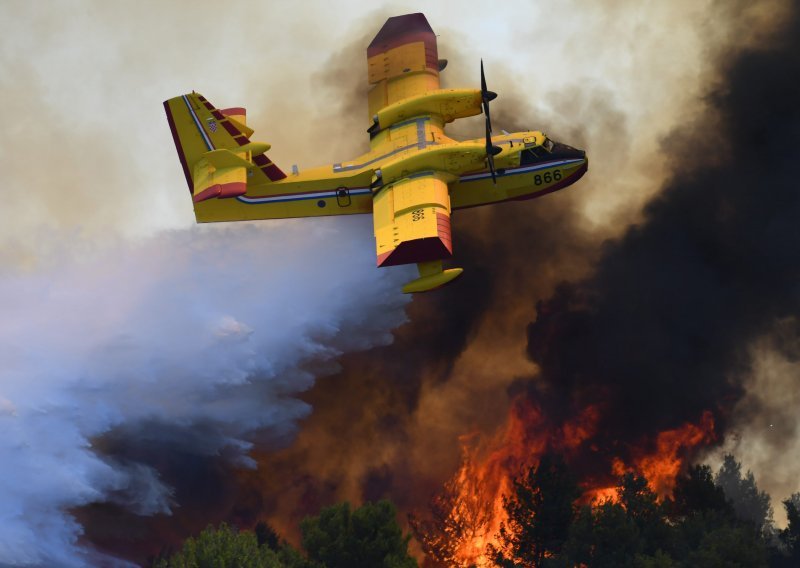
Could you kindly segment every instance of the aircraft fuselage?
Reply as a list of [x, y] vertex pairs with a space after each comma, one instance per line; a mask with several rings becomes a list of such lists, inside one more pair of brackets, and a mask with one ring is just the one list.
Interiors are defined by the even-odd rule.
[[[481, 139], [458, 142], [438, 133], [442, 128], [425, 129], [426, 117], [407, 125], [398, 125], [390, 130], [408, 129], [414, 136], [409, 144], [409, 134], [401, 131], [392, 138], [397, 144], [389, 151], [367, 153], [353, 160], [298, 171], [277, 182], [253, 187], [244, 195], [231, 199], [221, 200], [205, 214], [201, 202], [196, 206], [198, 221], [210, 222], [245, 219], [282, 218], [373, 213], [373, 195], [381, 188], [375, 186], [374, 172], [387, 164], [422, 155], [427, 151], [434, 148], [456, 154], [461, 147], [472, 148], [483, 143]], [[527, 131], [493, 136], [491, 141], [503, 151], [495, 157], [496, 185], [487, 168], [466, 171], [451, 182], [450, 199], [453, 210], [507, 201], [532, 199], [567, 187], [581, 178], [589, 166], [585, 152], [553, 142], [550, 151], [545, 147], [549, 141], [541, 131]]]

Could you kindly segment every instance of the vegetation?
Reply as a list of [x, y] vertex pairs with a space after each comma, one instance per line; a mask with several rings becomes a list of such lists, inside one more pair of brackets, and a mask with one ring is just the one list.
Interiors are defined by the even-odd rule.
[[529, 469], [523, 478], [514, 481], [514, 493], [504, 498], [504, 506], [508, 515], [508, 521], [501, 526], [499, 537], [500, 547], [489, 545], [489, 556], [499, 567], [540, 566], [546, 557], [554, 557], [561, 553], [562, 548], [569, 535], [569, 531], [576, 512], [575, 502], [581, 493], [574, 478], [567, 469], [566, 464], [558, 456], [544, 455], [537, 467]]
[[260, 545], [255, 533], [248, 531], [239, 531], [223, 522], [217, 529], [209, 526], [195, 538], [193, 537], [186, 540], [181, 551], [168, 558], [156, 560], [154, 568], [312, 568], [316, 565], [307, 562], [296, 550], [285, 544], [274, 549], [264, 544]]
[[[789, 524], [783, 531], [774, 528], [769, 496], [758, 488], [752, 472], [742, 473], [741, 464], [729, 455], [715, 474], [708, 465], [695, 465], [677, 479], [672, 498], [661, 502], [643, 477], [630, 473], [620, 477], [616, 500], [581, 505], [579, 485], [563, 460], [555, 455], [545, 455], [537, 466], [529, 469], [514, 481], [512, 493], [503, 498], [507, 519], [486, 554], [497, 567], [509, 568], [586, 566], [592, 568], [678, 568], [699, 567], [786, 568], [800, 566], [800, 492], [783, 501]], [[300, 523], [301, 549], [292, 548], [269, 526], [260, 522], [253, 531], [240, 531], [223, 523], [217, 528], [209, 527], [196, 537], [188, 539], [177, 554], [155, 561], [155, 568], [350, 568], [414, 568], [418, 564], [408, 553], [409, 538], [397, 523], [397, 511], [391, 503], [383, 501], [352, 509], [348, 502], [323, 509], [318, 516], [308, 517]], [[454, 544], [460, 537], [476, 534], [486, 517], [482, 499], [459, 508], [454, 500], [459, 488], [453, 488], [434, 502], [433, 520], [427, 524], [411, 519], [418, 540], [427, 554], [426, 566], [459, 566]], [[458, 510], [456, 523], [447, 510]]]
[[396, 520], [396, 508], [387, 501], [368, 503], [352, 511], [347, 502], [321, 510], [320, 516], [308, 517], [301, 522], [302, 546], [304, 554], [281, 540], [275, 531], [265, 523], [259, 523], [253, 531], [240, 531], [224, 523], [216, 529], [210, 526], [196, 537], [187, 539], [179, 552], [169, 557], [156, 560], [153, 564], [154, 568], [337, 568], [361, 566], [379, 568], [417, 568], [417, 563], [407, 552], [410, 536], [404, 536]]
[[[783, 531], [774, 530], [768, 495], [758, 489], [751, 471], [742, 476], [741, 465], [731, 456], [727, 456], [716, 476], [705, 464], [691, 467], [685, 475], [678, 478], [672, 499], [660, 502], [650, 489], [646, 478], [628, 473], [619, 480], [618, 500], [577, 507], [565, 524], [563, 516], [549, 526], [557, 529], [549, 541], [532, 538], [542, 500], [562, 504], [559, 509], [564, 513], [568, 510], [564, 503], [575, 503], [574, 486], [567, 482], [568, 473], [562, 463], [558, 467], [558, 483], [550, 482], [535, 471], [514, 483], [514, 494], [505, 498], [505, 507], [510, 521], [498, 537], [504, 545], [502, 553], [490, 547], [489, 552], [497, 565], [505, 567], [570, 567], [574, 566], [636, 568], [699, 567], [776, 567], [800, 566], [800, 493], [784, 502], [790, 525]], [[543, 492], [547, 488], [551, 495], [532, 500], [532, 495]], [[547, 464], [545, 471], [555, 467]]]
[[368, 503], [352, 512], [349, 503], [344, 503], [324, 509], [319, 516], [306, 518], [301, 523], [302, 545], [311, 561], [327, 568], [348, 568], [358, 566], [381, 568], [416, 568], [417, 563], [408, 553], [408, 543], [411, 536], [404, 536], [396, 520], [397, 511], [392, 504], [385, 500], [374, 504]]

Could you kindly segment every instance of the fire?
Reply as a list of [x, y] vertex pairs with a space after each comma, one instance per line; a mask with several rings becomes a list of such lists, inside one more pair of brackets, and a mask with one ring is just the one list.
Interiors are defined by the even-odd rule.
[[502, 498], [512, 492], [512, 481], [528, 468], [537, 464], [541, 456], [547, 449], [555, 447], [568, 451], [575, 449], [595, 433], [595, 425], [601, 413], [591, 405], [571, 421], [552, 432], [541, 411], [525, 398], [514, 400], [507, 424], [489, 439], [476, 434], [461, 436], [463, 459], [459, 469], [432, 504], [434, 521], [426, 523], [412, 518], [412, 524], [427, 554], [443, 564], [461, 566], [490, 566], [490, 561], [486, 553], [488, 544], [499, 545], [497, 534], [507, 517]]
[[[491, 565], [487, 552], [487, 545], [499, 546], [498, 534], [502, 525], [508, 521], [503, 499], [513, 490], [513, 480], [529, 468], [536, 466], [545, 451], [554, 450], [563, 454], [567, 460], [590, 446], [602, 412], [598, 406], [589, 406], [571, 420], [557, 427], [549, 425], [540, 409], [523, 397], [513, 402], [507, 423], [492, 438], [474, 434], [461, 437], [463, 457], [461, 466], [432, 504], [433, 521], [423, 522], [412, 518], [412, 524], [428, 556], [445, 565], [482, 567]], [[712, 442], [714, 438], [714, 421], [710, 412], [705, 412], [698, 424], [687, 423], [676, 429], [660, 432], [650, 451], [630, 448], [631, 466], [616, 457], [612, 462], [611, 471], [595, 473], [606, 477], [584, 481], [585, 492], [581, 503], [598, 503], [618, 499], [616, 487], [608, 484], [627, 471], [634, 471], [647, 477], [652, 489], [662, 498], [671, 494], [689, 449]]]
[[617, 487], [613, 486], [611, 487], [605, 487], [591, 488], [586, 490], [581, 501], [582, 504], [600, 504], [608, 501], [617, 502], [619, 498]]
[[454, 557], [469, 565], [475, 564], [481, 566], [485, 565], [488, 560], [485, 555], [488, 543], [496, 544], [495, 536], [505, 515], [501, 496], [510, 490], [510, 478], [503, 473], [501, 462], [491, 458], [482, 464], [473, 461], [468, 448], [464, 446], [465, 456], [461, 467], [456, 475], [458, 488], [451, 513], [454, 519], [463, 529], [458, 536]]
[[702, 416], [699, 424], [687, 423], [677, 429], [664, 431], [657, 436], [654, 453], [639, 453], [634, 459], [634, 467], [628, 467], [618, 458], [614, 460], [613, 472], [618, 476], [630, 471], [634, 471], [646, 477], [652, 490], [662, 499], [671, 495], [674, 488], [676, 479], [685, 461], [684, 456], [686, 449], [709, 444], [716, 439], [714, 427], [714, 421], [711, 412], [705, 411]]

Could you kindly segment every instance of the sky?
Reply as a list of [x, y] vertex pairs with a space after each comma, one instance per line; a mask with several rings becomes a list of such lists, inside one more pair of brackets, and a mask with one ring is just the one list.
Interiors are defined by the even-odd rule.
[[[642, 205], [660, 189], [671, 163], [663, 150], [708, 107], [703, 93], [720, 81], [718, 58], [766, 41], [785, 13], [787, 3], [649, 2], [436, 2], [357, 2], [143, 2], [61, 1], [43, 4], [6, 0], [0, 4], [0, 96], [5, 110], [0, 136], [0, 178], [5, 198], [0, 218], [0, 413], [8, 436], [0, 450], [5, 467], [0, 482], [0, 564], [91, 563], [95, 553], [80, 544], [81, 526], [65, 511], [88, 502], [144, 503], [143, 512], [167, 511], [175, 504], [152, 466], [142, 462], [114, 463], [92, 447], [92, 440], [110, 430], [156, 423], [201, 454], [234, 446], [231, 459], [248, 468], [248, 433], [256, 430], [289, 445], [300, 420], [314, 410], [293, 397], [335, 369], [337, 356], [392, 342], [392, 331], [407, 319], [408, 298], [398, 294], [408, 270], [375, 270], [369, 218], [292, 220], [227, 227], [197, 227], [161, 102], [195, 89], [219, 107], [245, 106], [256, 139], [271, 143], [270, 158], [285, 170], [348, 159], [366, 149], [365, 46], [388, 16], [423, 10], [438, 36], [439, 54], [451, 62], [441, 77], [445, 86], [475, 86], [482, 57], [490, 89], [500, 93], [492, 108], [496, 128], [542, 129], [557, 139], [588, 150], [592, 166], [583, 192], [570, 202], [582, 230], [600, 240], [613, 237], [641, 219]], [[755, 394], [741, 411], [769, 407], [773, 415], [789, 412], [774, 376], [796, 372], [792, 363], [755, 344], [758, 364], [748, 384]], [[726, 442], [779, 495], [799, 489], [769, 467], [775, 453], [759, 440], [769, 425]], [[450, 133], [479, 136], [481, 117], [453, 126]], [[462, 391], [454, 387], [423, 401], [431, 410]], [[201, 443], [190, 437], [189, 426], [203, 423], [213, 434]], [[462, 357], [463, 381], [471, 380], [478, 362]], [[255, 389], [263, 399], [261, 409], [249, 404]], [[37, 531], [49, 531], [53, 538], [35, 539]]]
[[[4, 212], [3, 235], [7, 240], [39, 233], [43, 227], [95, 235], [149, 236], [158, 230], [189, 227], [194, 219], [184, 195], [171, 189], [177, 182], [173, 156], [163, 148], [171, 142], [157, 102], [194, 88], [221, 106], [244, 105], [251, 109], [249, 119], [260, 137], [274, 146], [271, 155], [278, 164], [307, 166], [346, 158], [364, 147], [365, 141], [354, 133], [335, 144], [315, 140], [315, 132], [337, 130], [342, 106], [357, 109], [358, 101], [343, 102], [328, 82], [331, 65], [346, 66], [348, 80], [363, 76], [361, 48], [341, 51], [371, 36], [376, 24], [386, 15], [424, 9], [439, 34], [442, 53], [452, 44], [459, 56], [444, 77], [455, 82], [475, 81], [477, 62], [483, 56], [495, 91], [513, 90], [516, 97], [548, 109], [559, 104], [547, 95], [572, 84], [586, 90], [611, 92], [613, 104], [625, 109], [627, 122], [648, 122], [650, 140], [636, 141], [654, 146], [672, 124], [669, 110], [684, 107], [696, 94], [707, 66], [707, 34], [712, 25], [703, 15], [709, 2], [692, 3], [680, 16], [681, 25], [653, 27], [652, 22], [676, 19], [674, 12], [654, 2], [638, 11], [618, 2], [579, 7], [571, 3], [503, 2], [487, 13], [482, 3], [439, 4], [409, 3], [374, 4], [366, 13], [360, 3], [237, 2], [221, 11], [214, 2], [171, 3], [55, 2], [45, 9], [12, 0], [2, 4], [9, 26], [0, 45], [3, 99], [8, 112], [1, 138], [3, 181], [15, 189]], [[600, 218], [623, 206], [617, 198], [596, 199], [586, 207]], [[609, 142], [626, 152], [631, 142], [617, 139], [623, 125], [608, 125]], [[659, 84], [640, 80], [650, 68], [659, 69]], [[682, 84], [680, 90], [664, 90], [660, 84]], [[503, 109], [502, 96], [495, 105]]]

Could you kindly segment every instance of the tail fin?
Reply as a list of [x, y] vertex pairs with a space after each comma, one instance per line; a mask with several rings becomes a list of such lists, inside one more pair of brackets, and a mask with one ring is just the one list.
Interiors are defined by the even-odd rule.
[[164, 106], [169, 124], [186, 180], [195, 203], [209, 199], [233, 197], [244, 194], [248, 186], [261, 185], [280, 180], [287, 176], [263, 154], [270, 148], [269, 144], [249, 141], [254, 131], [246, 126], [246, 112], [244, 108], [217, 109], [201, 95], [194, 92], [164, 101]]

